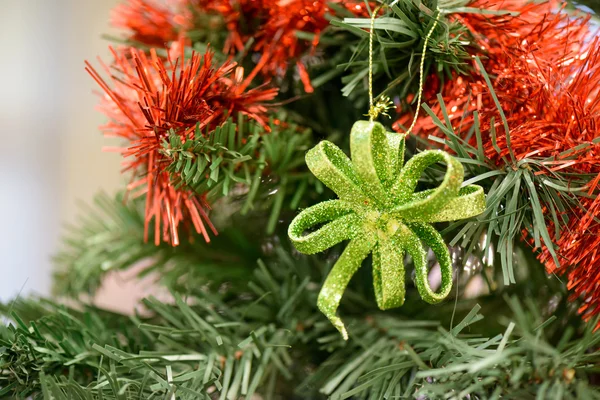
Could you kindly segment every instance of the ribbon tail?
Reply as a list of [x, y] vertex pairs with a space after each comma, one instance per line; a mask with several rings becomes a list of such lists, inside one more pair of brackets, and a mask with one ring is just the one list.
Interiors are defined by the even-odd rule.
[[[415, 233], [407, 236], [404, 241], [407, 252], [412, 256], [415, 267], [415, 282], [418, 290], [423, 300], [431, 304], [435, 304], [440, 302], [446, 298], [452, 287], [452, 261], [449, 251], [440, 234], [430, 224], [413, 222], [406, 225]], [[422, 244], [421, 239], [434, 252], [440, 266], [441, 274], [441, 285], [437, 292], [433, 291], [428, 280], [427, 256]]]
[[350, 242], [328, 275], [319, 294], [317, 304], [319, 309], [331, 322], [342, 335], [344, 340], [348, 340], [348, 333], [341, 319], [337, 316], [336, 312], [344, 292], [352, 277], [361, 265], [363, 260], [368, 256], [374, 246], [375, 242], [370, 238], [362, 236], [350, 241]]
[[373, 280], [376, 299], [380, 309], [384, 310], [399, 307], [404, 304], [405, 296], [405, 272], [403, 259], [404, 254], [404, 250], [400, 244], [389, 240], [380, 240], [373, 252]]

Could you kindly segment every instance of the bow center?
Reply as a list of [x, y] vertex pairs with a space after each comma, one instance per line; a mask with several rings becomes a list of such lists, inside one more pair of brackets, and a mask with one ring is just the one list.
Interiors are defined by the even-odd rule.
[[377, 235], [380, 239], [386, 239], [390, 238], [396, 234], [399, 229], [408, 229], [401, 222], [386, 212], [372, 211], [366, 214], [365, 223], [372, 227], [373, 230], [376, 231]]

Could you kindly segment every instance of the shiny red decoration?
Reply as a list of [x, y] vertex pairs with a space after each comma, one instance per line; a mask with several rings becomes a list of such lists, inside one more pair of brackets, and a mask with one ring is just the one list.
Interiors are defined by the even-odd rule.
[[[328, 5], [335, 2], [358, 16], [369, 16], [363, 0], [240, 0], [236, 1], [222, 0], [189, 0], [192, 7], [201, 12], [211, 12], [219, 14], [224, 18], [229, 34], [224, 51], [228, 53], [240, 52], [251, 41], [255, 42], [250, 49], [260, 55], [257, 64], [262, 75], [268, 78], [284, 75], [294, 65], [307, 93], [313, 92], [304, 56], [311, 53], [320, 42], [320, 34], [330, 23], [330, 15], [335, 15], [334, 10]], [[314, 39], [310, 41], [297, 37], [298, 31], [314, 34]]]
[[[185, 36], [185, 32], [194, 29], [194, 14], [218, 15], [222, 18], [228, 32], [224, 50], [227, 55], [243, 51], [248, 43], [253, 43], [250, 49], [257, 56], [256, 63], [259, 67], [254, 72], [268, 79], [285, 75], [294, 66], [307, 94], [313, 91], [306, 64], [306, 56], [312, 53], [320, 41], [320, 34], [330, 23], [330, 17], [336, 14], [329, 4], [335, 3], [345, 8], [357, 16], [368, 17], [368, 10], [363, 0], [170, 0], [166, 4], [153, 0], [127, 0], [127, 2], [116, 7], [113, 11], [113, 26], [127, 29], [130, 33], [130, 39], [148, 46], [161, 48], [176, 40]], [[314, 39], [309, 41], [298, 37], [299, 30], [314, 35]]]
[[[600, 44], [598, 40], [591, 40], [591, 29], [586, 18], [569, 15], [560, 9], [555, 1], [537, 3], [520, 0], [495, 1], [489, 0], [475, 0], [469, 7], [516, 11], [515, 15], [460, 14], [453, 16], [467, 27], [473, 38], [472, 54], [480, 57], [506, 117], [510, 133], [510, 147], [499, 112], [489, 89], [475, 62], [471, 76], [457, 77], [441, 86], [436, 78], [430, 79], [425, 90], [427, 101], [439, 117], [442, 110], [434, 97], [438, 92], [442, 93], [452, 124], [460, 136], [466, 138], [474, 122], [474, 111], [478, 112], [485, 154], [501, 168], [511, 168], [512, 159], [523, 160], [532, 157], [552, 159], [538, 173], [551, 173], [559, 170], [566, 174], [589, 174], [590, 181], [586, 188], [589, 198], [581, 198], [581, 207], [576, 206], [566, 212], [569, 221], [556, 244], [561, 267], [556, 266], [546, 248], [541, 249], [540, 258], [546, 266], [548, 272], [566, 275], [573, 299], [579, 297], [584, 301], [580, 311], [586, 320], [600, 313], [600, 207], [598, 184], [600, 180], [600, 147], [591, 142], [600, 136]], [[415, 133], [425, 136], [440, 134], [429, 117], [419, 119]], [[412, 117], [404, 114], [395, 127], [400, 130]], [[498, 152], [492, 142], [492, 129], [496, 132]], [[549, 231], [554, 232], [552, 221], [548, 220]], [[475, 144], [475, 134], [469, 138]]]
[[[589, 182], [585, 188], [587, 196], [579, 198], [580, 204], [574, 205], [568, 213], [569, 221], [566, 227], [562, 229], [560, 238], [557, 242], [560, 266], [556, 265], [547, 249], [543, 249], [540, 257], [549, 272], [568, 276], [567, 288], [572, 292], [571, 300], [579, 297], [584, 301], [579, 310], [586, 321], [600, 313], [600, 181], [600, 145], [592, 144], [592, 140], [600, 138], [600, 67], [600, 40], [594, 40], [575, 63], [577, 70], [564, 83], [563, 90], [553, 99], [548, 99], [552, 104], [548, 118], [547, 129], [565, 151], [570, 150], [569, 159], [561, 160], [559, 156], [553, 170], [561, 169], [568, 173], [589, 175]], [[577, 145], [588, 144], [585, 148], [577, 150]], [[550, 222], [549, 229], [555, 229]], [[532, 134], [539, 132], [534, 130]]]
[[111, 17], [111, 22], [113, 26], [127, 30], [130, 36], [130, 40], [152, 47], [165, 48], [169, 42], [177, 40], [180, 34], [190, 26], [191, 17], [180, 5], [181, 0], [171, 0], [166, 2], [157, 0], [128, 0], [118, 5], [112, 10]]
[[266, 108], [262, 103], [271, 100], [277, 95], [277, 89], [261, 86], [247, 90], [249, 82], [243, 79], [243, 70], [230, 61], [218, 67], [213, 65], [213, 57], [210, 50], [203, 55], [194, 52], [186, 61], [183, 51], [174, 59], [161, 59], [153, 49], [148, 54], [133, 48], [117, 51], [111, 49], [115, 59], [110, 69], [102, 63], [103, 68], [110, 77], [110, 85], [90, 63], [86, 63], [86, 69], [104, 91], [99, 108], [109, 117], [109, 122], [101, 128], [106, 136], [124, 139], [129, 143], [126, 147], [113, 149], [123, 154], [125, 170], [132, 172], [133, 178], [127, 189], [134, 195], [146, 195], [145, 222], [145, 238], [148, 239], [150, 222], [154, 219], [155, 243], [159, 244], [161, 240], [179, 245], [178, 225], [190, 223], [209, 242], [209, 230], [216, 232], [207, 215], [208, 205], [205, 198], [185, 189], [177, 189], [171, 186], [169, 173], [164, 170], [170, 160], [160, 151], [164, 140], [172, 129], [184, 140], [193, 138], [198, 125], [202, 133], [225, 121], [228, 115], [242, 113], [262, 124], [266, 124]]

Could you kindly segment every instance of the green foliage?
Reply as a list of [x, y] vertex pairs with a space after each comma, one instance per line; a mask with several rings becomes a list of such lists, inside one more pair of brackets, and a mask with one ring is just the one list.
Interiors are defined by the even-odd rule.
[[260, 125], [247, 122], [244, 117], [240, 114], [237, 124], [229, 120], [222, 125], [217, 127], [212, 131], [202, 132], [197, 128], [193, 138], [182, 142], [182, 138], [172, 130], [167, 140], [163, 140], [163, 147], [160, 152], [169, 159], [170, 163], [166, 170], [170, 173], [172, 183], [176, 189], [186, 187], [200, 194], [208, 194], [209, 198], [220, 196], [227, 196], [235, 183], [250, 183], [251, 167], [257, 167], [253, 156], [257, 149], [259, 139], [264, 130]]
[[588, 326], [579, 339], [573, 339], [573, 329], [564, 330], [557, 344], [551, 344], [544, 332], [545, 327], [553, 322], [553, 318], [542, 320], [534, 303], [525, 310], [516, 298], [506, 298], [515, 322], [509, 321], [505, 330], [492, 337], [484, 337], [465, 332], [483, 318], [477, 305], [455, 326], [446, 329], [434, 321], [405, 321], [387, 317], [376, 318], [356, 329], [349, 344], [333, 353], [305, 383], [305, 387], [317, 386], [332, 399], [411, 398], [442, 399], [539, 399], [552, 397], [559, 399], [600, 399], [600, 391], [588, 383], [588, 374], [595, 372], [600, 356], [599, 352], [586, 352], [600, 343], [600, 336], [592, 332], [593, 325]]
[[118, 194], [114, 199], [101, 192], [94, 200], [95, 207], [86, 207], [80, 216], [79, 223], [68, 228], [63, 247], [55, 257], [54, 292], [58, 295], [65, 295], [77, 298], [81, 294], [93, 294], [99, 287], [104, 276], [111, 271], [126, 270], [139, 265], [138, 278], [152, 274], [160, 283], [172, 288], [191, 288], [210, 283], [218, 284], [225, 281], [233, 283], [245, 281], [259, 255], [256, 245], [252, 243], [238, 231], [231, 229], [224, 229], [208, 245], [200, 235], [190, 232], [187, 240], [182, 240], [182, 244], [176, 248], [167, 243], [154, 244], [154, 229], [150, 226], [148, 242], [144, 242], [144, 199], [129, 199], [125, 201], [123, 194]]
[[10, 307], [1, 307], [0, 312], [12, 320], [12, 325], [0, 328], [0, 397], [4, 398], [10, 394], [16, 398], [22, 399], [40, 393], [41, 384], [48, 376], [61, 377], [83, 387], [95, 377], [102, 363], [99, 353], [94, 350], [93, 346], [108, 346], [126, 351], [136, 352], [153, 348], [153, 340], [135, 327], [135, 319], [89, 307], [79, 311], [44, 300], [17, 300]]
[[89, 308], [82, 312], [45, 301], [15, 302], [17, 313], [11, 312], [11, 307], [0, 309], [1, 313], [10, 317], [13, 322], [8, 328], [0, 328], [0, 388], [2, 394], [50, 399], [126, 399], [169, 398], [174, 394], [183, 399], [211, 398], [211, 393], [218, 392], [223, 399], [250, 395], [260, 389], [261, 393], [282, 393], [292, 388], [279, 387], [281, 380], [290, 380], [303, 370], [296, 370], [289, 346], [294, 343], [294, 356], [303, 358], [310, 353], [299, 351], [307, 340], [315, 336], [302, 333], [315, 325], [318, 313], [314, 305], [316, 294], [314, 287], [309, 290], [310, 276], [314, 269], [311, 264], [291, 259], [287, 253], [279, 252], [280, 257], [277, 266], [268, 266], [260, 261], [245, 295], [226, 290], [212, 291], [190, 289], [185, 297], [173, 293], [173, 304], [162, 303], [153, 297], [143, 301], [146, 317], [135, 316], [128, 318]]
[[282, 211], [284, 207], [290, 210], [296, 210], [308, 200], [323, 193], [323, 186], [307, 169], [304, 159], [305, 152], [313, 145], [313, 140], [310, 130], [301, 128], [294, 124], [279, 122], [279, 125], [271, 123], [271, 133], [263, 136], [260, 146], [259, 160], [264, 162], [264, 168], [258, 169], [252, 179], [244, 205], [241, 211], [243, 216], [251, 210], [270, 210], [266, 230], [267, 234], [273, 234]]
[[[525, 301], [525, 307], [515, 298], [505, 298], [509, 306], [498, 315], [488, 314], [489, 322], [479, 322], [482, 318], [478, 304], [457, 312], [457, 323], [441, 323], [433, 313], [430, 320], [402, 316], [397, 313], [377, 313], [365, 305], [369, 302], [355, 290], [347, 294], [342, 306], [354, 311], [355, 316], [349, 325], [350, 340], [346, 343], [314, 306], [323, 274], [313, 257], [292, 258], [287, 248], [277, 247], [270, 263], [259, 262], [246, 291], [189, 289], [184, 296], [175, 293], [171, 302], [163, 303], [152, 297], [144, 300], [145, 316], [123, 316], [88, 307], [81, 311], [41, 300], [18, 301], [11, 307], [0, 308], [0, 313], [13, 322], [0, 331], [0, 385], [3, 395], [59, 400], [66, 399], [144, 399], [152, 398], [225, 399], [249, 398], [255, 392], [266, 398], [393, 398], [397, 397], [439, 399], [490, 398], [533, 399], [537, 393], [552, 393], [557, 399], [600, 398], [600, 392], [587, 382], [600, 360], [600, 353], [597, 349], [600, 335], [592, 332], [593, 323], [584, 328], [573, 323], [565, 330], [565, 321], [540, 312], [545, 297]], [[455, 306], [450, 303], [439, 307], [439, 313], [447, 313]], [[484, 302], [496, 302], [498, 295], [478, 300]], [[473, 333], [487, 328], [489, 336]]]
[[[425, 62], [425, 76], [436, 73], [442, 78], [451, 76], [452, 72], [465, 73], [467, 69], [467, 61], [470, 57], [466, 50], [469, 43], [466, 28], [456, 21], [450, 19], [446, 16], [462, 8], [469, 2], [465, 0], [435, 1], [386, 1], [380, 15], [376, 18], [374, 26], [375, 30], [373, 61], [374, 92], [391, 96], [398, 95], [401, 100], [405, 99], [409, 93], [417, 93], [419, 76], [419, 61], [422, 56], [423, 40], [437, 17], [438, 25], [431, 36]], [[350, 72], [343, 77], [344, 86], [342, 90], [345, 95], [363, 99], [367, 99], [367, 88], [366, 81], [369, 71], [368, 57], [371, 18], [346, 18], [342, 21], [332, 21], [333, 25], [343, 28], [354, 34], [359, 40], [352, 45], [354, 53], [350, 59], [338, 67]], [[435, 3], [442, 11], [437, 13]]]
[[[81, 293], [94, 294], [107, 272], [140, 266], [138, 277], [154, 274], [161, 283], [171, 288], [192, 287], [208, 283], [243, 282], [255, 261], [261, 254], [259, 242], [264, 236], [272, 234], [284, 210], [295, 210], [311, 198], [323, 192], [323, 187], [308, 171], [304, 163], [304, 153], [312, 142], [311, 131], [277, 120], [270, 123], [270, 132], [266, 133], [261, 126], [240, 117], [237, 123], [229, 121], [204, 137], [199, 131], [194, 138], [183, 143], [178, 135], [173, 134], [164, 142], [162, 152], [172, 160], [167, 167], [174, 185], [187, 187], [214, 200], [225, 195], [230, 197], [216, 204], [220, 215], [244, 214], [248, 218], [251, 211], [260, 218], [267, 218], [268, 224], [259, 224], [253, 235], [244, 235], [228, 221], [221, 224], [220, 233], [207, 244], [202, 237], [189, 230], [187, 239], [176, 248], [164, 243], [154, 245], [154, 230], [150, 226], [148, 241], [144, 240], [144, 199], [125, 199], [122, 193], [112, 199], [104, 193], [94, 199], [94, 207], [86, 207], [77, 225], [68, 227], [63, 248], [54, 259], [56, 267], [54, 293], [76, 297]], [[252, 242], [246, 237], [255, 237]]]
[[163, 144], [162, 153], [171, 160], [167, 170], [171, 175], [172, 181], [176, 188], [186, 187], [201, 195], [206, 194], [210, 200], [229, 195], [237, 184], [236, 196], [244, 199], [240, 214], [245, 215], [252, 210], [269, 213], [266, 229], [267, 234], [273, 234], [283, 208], [296, 210], [304, 199], [307, 192], [322, 193], [324, 187], [309, 173], [304, 161], [304, 154], [312, 144], [311, 131], [295, 124], [286, 122], [285, 118], [271, 120], [266, 129], [260, 125], [240, 115], [235, 123], [230, 120], [213, 131], [203, 134], [197, 130], [194, 138], [183, 143], [180, 137], [173, 133]]
[[[515, 249], [519, 244], [525, 230], [534, 247], [540, 249], [543, 244], [554, 258], [556, 263], [561, 264], [554, 249], [554, 243], [568, 222], [565, 212], [573, 208], [581, 208], [578, 198], [585, 195], [585, 176], [572, 176], [560, 170], [556, 171], [551, 169], [554, 158], [545, 158], [533, 156], [518, 160], [512, 156], [505, 160], [504, 167], [499, 167], [485, 155], [477, 111], [473, 116], [474, 124], [465, 135], [459, 136], [451, 125], [443, 99], [438, 95], [442, 113], [441, 119], [425, 104], [422, 105], [434, 123], [447, 138], [429, 137], [434, 141], [448, 147], [465, 167], [465, 185], [476, 183], [485, 188], [487, 205], [484, 213], [468, 221], [458, 221], [451, 224], [443, 233], [451, 235], [450, 246], [458, 245], [466, 249], [467, 253], [477, 253], [481, 258], [493, 251], [499, 252], [505, 284], [515, 283]], [[577, 158], [578, 153], [594, 145], [595, 142], [582, 144], [561, 154], [561, 159]], [[495, 125], [492, 120], [490, 129], [491, 141], [500, 154], [500, 149], [496, 143]], [[500, 116], [507, 133], [507, 146], [510, 147], [510, 134], [504, 113], [500, 110]], [[494, 98], [494, 91], [479, 59], [477, 60]], [[551, 233], [547, 227], [550, 221], [554, 229]]]

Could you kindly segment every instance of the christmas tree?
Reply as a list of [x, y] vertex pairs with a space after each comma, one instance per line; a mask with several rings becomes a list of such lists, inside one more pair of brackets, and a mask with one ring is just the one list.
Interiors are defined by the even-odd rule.
[[[0, 307], [7, 324], [0, 328], [0, 398], [47, 399], [474, 399], [599, 399], [600, 328], [600, 44], [594, 12], [598, 4], [513, 0], [124, 0], [114, 11], [110, 22], [124, 32], [111, 43], [112, 58], [84, 64], [99, 89], [99, 109], [107, 116], [101, 133], [119, 139], [127, 183], [119, 194], [99, 194], [75, 226], [70, 227], [55, 258], [54, 298], [21, 298]], [[150, 275], [170, 295], [143, 299], [133, 316], [95, 307], [91, 300], [109, 272], [132, 269], [140, 280]]]

